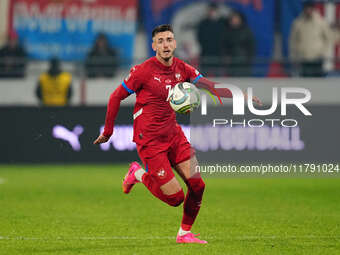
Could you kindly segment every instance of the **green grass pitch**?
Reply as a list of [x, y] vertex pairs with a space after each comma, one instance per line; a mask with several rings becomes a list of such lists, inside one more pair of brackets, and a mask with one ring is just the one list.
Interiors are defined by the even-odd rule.
[[175, 238], [182, 215], [182, 207], [172, 208], [155, 199], [142, 184], [138, 184], [128, 196], [121, 192], [121, 181], [127, 169], [127, 165], [21, 165], [0, 165], [0, 254], [12, 255], [21, 254], [98, 254], [102, 255], [111, 254], [233, 254], [340, 254], [340, 179], [312, 178], [271, 178], [207, 178], [205, 194], [200, 213], [192, 232], [199, 232], [209, 243], [205, 245], [192, 244], [188, 245], [175, 243]]

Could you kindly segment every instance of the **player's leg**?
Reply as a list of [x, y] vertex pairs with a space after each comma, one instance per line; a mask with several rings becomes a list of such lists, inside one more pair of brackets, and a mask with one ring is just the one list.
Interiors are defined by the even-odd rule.
[[147, 173], [143, 176], [142, 181], [143, 183], [153, 195], [161, 200], [171, 206], [177, 207], [178, 206], [184, 201], [184, 194], [183, 190], [178, 182], [174, 176], [170, 181], [162, 185], [158, 184], [157, 178], [154, 178], [153, 175]]
[[200, 175], [200, 174], [195, 172], [195, 168], [197, 165], [197, 160], [194, 155], [191, 159], [187, 160], [176, 165], [175, 169], [183, 179], [186, 184], [188, 188], [188, 191], [185, 198], [184, 205], [184, 210], [181, 225], [180, 231], [187, 232], [185, 231], [190, 231], [193, 224], [199, 212], [205, 187], [205, 184]]
[[184, 198], [184, 193], [179, 183], [175, 177], [172, 171], [170, 163], [165, 152], [157, 154], [150, 158], [141, 157], [146, 168], [145, 171], [137, 162], [132, 163], [129, 171], [123, 182], [123, 192], [128, 193], [133, 185], [137, 182], [142, 182], [154, 196], [158, 198], [164, 202], [172, 206], [179, 206], [183, 202]]
[[169, 157], [171, 162], [175, 169], [179, 174], [186, 184], [188, 189], [184, 202], [183, 211], [183, 216], [180, 229], [177, 238], [177, 242], [202, 243], [206, 243], [206, 241], [200, 240], [194, 236], [191, 232], [191, 228], [199, 212], [201, 205], [203, 194], [205, 188], [205, 184], [202, 179], [199, 173], [196, 173], [195, 169], [198, 164], [194, 152], [186, 138], [182, 132], [180, 132], [173, 144], [171, 148]]

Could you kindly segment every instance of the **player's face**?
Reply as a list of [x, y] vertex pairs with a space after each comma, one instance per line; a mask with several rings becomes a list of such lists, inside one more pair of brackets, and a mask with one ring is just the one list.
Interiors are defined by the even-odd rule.
[[164, 31], [166, 32], [160, 32], [155, 35], [153, 39], [152, 47], [156, 54], [157, 55], [163, 59], [163, 60], [168, 61], [173, 57], [175, 49], [176, 49], [176, 42], [174, 38], [174, 34], [173, 33], [169, 31]]

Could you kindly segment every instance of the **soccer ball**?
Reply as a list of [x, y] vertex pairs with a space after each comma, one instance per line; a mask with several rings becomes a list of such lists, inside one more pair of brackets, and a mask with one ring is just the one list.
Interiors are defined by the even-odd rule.
[[195, 85], [188, 82], [182, 82], [184, 83], [179, 83], [175, 85], [175, 86], [172, 90], [172, 92], [169, 99], [170, 105], [173, 109], [174, 110], [179, 113], [188, 113], [192, 111], [200, 105], [200, 93], [198, 89], [197, 89]]

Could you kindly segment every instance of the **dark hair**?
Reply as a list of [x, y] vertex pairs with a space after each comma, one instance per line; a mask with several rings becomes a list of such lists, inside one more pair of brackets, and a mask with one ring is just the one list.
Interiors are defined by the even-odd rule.
[[61, 71], [61, 65], [60, 60], [56, 57], [52, 57], [49, 61], [49, 68], [48, 72], [51, 76], [55, 76], [59, 74]]
[[303, 2], [303, 9], [309, 8], [313, 8], [315, 5], [315, 3], [311, 1], [307, 1]]
[[154, 28], [152, 32], [152, 38], [158, 33], [162, 32], [169, 31], [173, 33], [174, 33], [171, 25], [169, 24], [164, 24], [160, 25]]
[[208, 9], [213, 9], [214, 10], [218, 9], [218, 7], [217, 3], [213, 2], [210, 2], [208, 6], [210, 8]]

